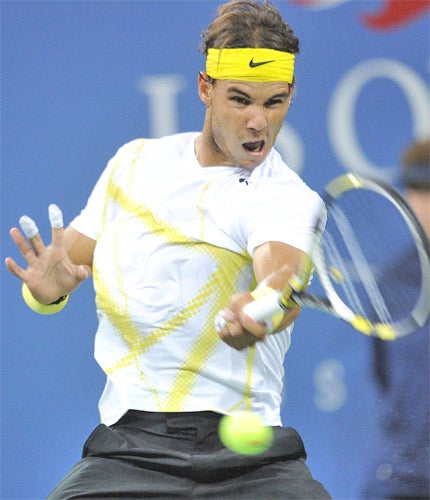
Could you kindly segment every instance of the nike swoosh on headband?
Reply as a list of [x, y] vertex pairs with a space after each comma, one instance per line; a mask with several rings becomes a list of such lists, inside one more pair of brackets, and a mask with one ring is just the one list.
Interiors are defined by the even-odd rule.
[[259, 62], [254, 62], [253, 58], [252, 58], [249, 63], [249, 67], [253, 68], [256, 67], [267, 64], [273, 62], [275, 62], [275, 60], [271, 60]]
[[281, 81], [291, 83], [294, 81], [294, 63], [295, 55], [292, 53], [264, 48], [225, 48], [221, 49], [213, 48], [208, 49], [206, 61], [206, 73], [214, 79], [262, 82], [270, 82]]

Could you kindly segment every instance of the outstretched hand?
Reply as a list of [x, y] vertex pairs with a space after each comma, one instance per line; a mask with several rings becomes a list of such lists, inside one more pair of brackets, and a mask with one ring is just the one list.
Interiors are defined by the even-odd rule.
[[[49, 246], [45, 246], [35, 222], [28, 216], [20, 217], [20, 224], [22, 231], [15, 227], [11, 229], [10, 234], [14, 242], [28, 265], [27, 269], [20, 267], [11, 257], [5, 258], [5, 264], [9, 270], [26, 284], [34, 298], [42, 304], [49, 304], [55, 301], [60, 297], [69, 294], [79, 286], [81, 282], [91, 276], [91, 268], [86, 265], [75, 265], [68, 256], [64, 241], [64, 232], [62, 212], [56, 205], [49, 205], [49, 215], [52, 231], [52, 241]], [[28, 239], [24, 237], [23, 232]]]

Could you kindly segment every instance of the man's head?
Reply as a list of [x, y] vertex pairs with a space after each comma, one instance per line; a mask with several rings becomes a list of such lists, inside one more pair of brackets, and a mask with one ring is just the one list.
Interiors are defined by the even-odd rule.
[[207, 56], [206, 71], [199, 74], [199, 95], [207, 109], [204, 127], [197, 156], [202, 165], [229, 165], [252, 169], [263, 162], [272, 148], [290, 105], [294, 87], [294, 58], [299, 49], [299, 41], [289, 26], [283, 19], [276, 7], [268, 2], [261, 3], [253, 0], [234, 0], [219, 7], [217, 17], [203, 34], [202, 52]]
[[277, 8], [268, 1], [261, 3], [254, 0], [234, 0], [220, 6], [218, 10], [218, 16], [202, 35], [203, 41], [201, 51], [207, 55], [210, 48], [266, 48], [294, 54], [299, 53], [299, 41], [288, 24], [283, 19]]
[[276, 7], [266, 0], [263, 4], [253, 0], [234, 0], [221, 6], [218, 11], [218, 16], [202, 35], [203, 41], [201, 48], [202, 52], [207, 56], [207, 74], [213, 79], [238, 79], [242, 76], [249, 81], [286, 81], [292, 85], [294, 76], [294, 55], [299, 52], [299, 41], [288, 24], [284, 20]]

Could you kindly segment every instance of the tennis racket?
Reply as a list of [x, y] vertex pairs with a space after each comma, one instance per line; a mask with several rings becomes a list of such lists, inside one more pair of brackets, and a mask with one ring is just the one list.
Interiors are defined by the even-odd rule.
[[[286, 290], [273, 299], [263, 297], [247, 304], [242, 310], [254, 320], [263, 322], [282, 308], [287, 309], [293, 300], [297, 305], [323, 311], [342, 319], [364, 334], [390, 340], [410, 334], [425, 324], [430, 315], [430, 272], [429, 241], [419, 222], [406, 202], [396, 190], [379, 181], [349, 173], [336, 178], [326, 185], [324, 198], [325, 210], [318, 215], [314, 228], [314, 235], [309, 256], [302, 262], [296, 275], [292, 277]], [[309, 276], [314, 270], [320, 279], [307, 288]], [[219, 331], [225, 320], [218, 318], [216, 327]]]

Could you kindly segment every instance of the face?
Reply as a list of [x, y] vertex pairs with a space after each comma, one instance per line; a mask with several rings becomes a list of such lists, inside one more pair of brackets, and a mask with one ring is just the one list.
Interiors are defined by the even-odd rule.
[[248, 169], [252, 169], [263, 162], [271, 150], [288, 111], [291, 101], [293, 91], [292, 86], [285, 82], [250, 82], [231, 80], [217, 80], [214, 85], [204, 79], [208, 77], [204, 75], [199, 77], [199, 96], [207, 108], [203, 131], [196, 144], [197, 158], [202, 166], [218, 165], [237, 166]]

